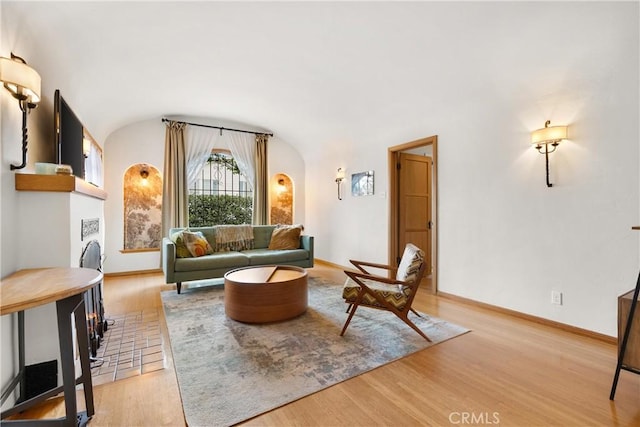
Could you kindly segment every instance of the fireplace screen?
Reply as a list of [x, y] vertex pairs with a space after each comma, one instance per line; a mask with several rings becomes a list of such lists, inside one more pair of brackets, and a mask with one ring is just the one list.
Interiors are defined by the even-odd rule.
[[[97, 354], [97, 350], [108, 326], [107, 321], [104, 316], [104, 309], [102, 291], [102, 282], [85, 293], [85, 301], [87, 324], [87, 328], [89, 336], [90, 352], [91, 357], [95, 359]], [[84, 248], [80, 261], [80, 267], [95, 269], [102, 271], [102, 257], [100, 245], [97, 240], [92, 240]]]

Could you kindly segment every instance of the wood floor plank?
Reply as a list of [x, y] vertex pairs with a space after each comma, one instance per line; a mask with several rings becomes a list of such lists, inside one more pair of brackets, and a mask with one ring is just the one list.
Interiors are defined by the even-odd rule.
[[[425, 290], [416, 299], [414, 304], [418, 310], [470, 328], [471, 332], [326, 389], [245, 422], [245, 426], [338, 426], [461, 425], [542, 426], [640, 426], [640, 375], [622, 371], [614, 403], [608, 397], [616, 365], [616, 345], [479, 307], [435, 296]], [[166, 345], [167, 369], [95, 387], [96, 413], [89, 426], [185, 426], [170, 346]], [[149, 273], [129, 276], [106, 277], [104, 284], [107, 315], [161, 307], [160, 291], [174, 290], [175, 286], [165, 285], [161, 274]], [[22, 418], [60, 416], [63, 409], [55, 402], [22, 414]], [[308, 271], [312, 275], [342, 282], [345, 274], [335, 268], [320, 264]], [[168, 344], [165, 320], [162, 315], [163, 333]]]

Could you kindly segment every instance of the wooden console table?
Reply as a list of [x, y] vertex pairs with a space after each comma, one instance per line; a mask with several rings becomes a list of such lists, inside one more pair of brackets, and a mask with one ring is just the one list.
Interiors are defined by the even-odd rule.
[[[19, 384], [21, 389], [19, 402], [11, 408], [1, 413], [2, 425], [8, 424], [66, 426], [84, 426], [95, 413], [94, 408], [84, 296], [85, 292], [100, 283], [102, 279], [102, 273], [95, 269], [81, 268], [45, 268], [20, 270], [0, 282], [0, 315], [18, 314], [19, 352], [19, 372], [2, 393], [3, 402]], [[63, 385], [22, 402], [24, 396], [24, 310], [54, 302], [56, 303], [59, 342]], [[19, 420], [5, 419], [59, 393], [64, 392], [65, 410], [66, 417], [61, 419]], [[81, 374], [77, 379], [74, 362], [72, 316], [74, 317], [77, 334], [79, 359], [81, 367]], [[81, 412], [77, 411], [76, 388], [77, 383], [83, 385], [86, 410]]]
[[[631, 338], [631, 332], [634, 326], [637, 328], [640, 323], [636, 317], [636, 313], [637, 305], [640, 294], [640, 275], [639, 273], [635, 289], [621, 296], [618, 303], [619, 317], [618, 333], [619, 347], [618, 360], [616, 369], [610, 394], [610, 400], [614, 400], [618, 381], [621, 370], [626, 370], [640, 375], [640, 367], [637, 362], [639, 358], [640, 348], [638, 348], [638, 332], [636, 329], [636, 335]], [[635, 226], [631, 229], [640, 231], [640, 226]], [[622, 314], [626, 315], [626, 319], [621, 318]], [[622, 331], [622, 340], [619, 339]]]

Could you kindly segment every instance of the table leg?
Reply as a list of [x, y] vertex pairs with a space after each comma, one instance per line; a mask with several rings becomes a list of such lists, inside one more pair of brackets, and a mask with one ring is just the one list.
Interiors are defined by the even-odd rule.
[[[66, 417], [63, 425], [72, 426], [83, 426], [94, 413], [91, 376], [89, 362], [89, 351], [84, 299], [82, 293], [64, 299], [57, 302], [57, 308], [58, 328], [62, 370]], [[77, 410], [75, 365], [73, 351], [73, 332], [71, 320], [72, 313], [75, 319], [78, 343], [78, 348], [82, 371], [80, 381], [83, 385], [86, 405], [88, 409], [79, 415]]]
[[83, 385], [87, 415], [89, 419], [95, 414], [94, 406], [92, 382], [89, 349], [89, 343], [85, 308], [80, 309], [76, 309], [74, 313], [76, 325], [84, 325], [81, 327], [76, 326], [78, 335], [79, 350], [80, 356], [81, 372], [80, 381]]

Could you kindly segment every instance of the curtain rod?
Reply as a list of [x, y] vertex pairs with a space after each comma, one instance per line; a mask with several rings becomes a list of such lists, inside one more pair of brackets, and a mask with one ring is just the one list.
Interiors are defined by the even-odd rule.
[[230, 131], [245, 133], [249, 133], [257, 135], [267, 135], [273, 138], [273, 133], [260, 132], [243, 130], [239, 129], [229, 128], [218, 126], [201, 124], [188, 122], [177, 120], [171, 120], [166, 118], [162, 118], [162, 122], [167, 122], [174, 121], [178, 123], [181, 123], [194, 126], [202, 127], [211, 128]]

